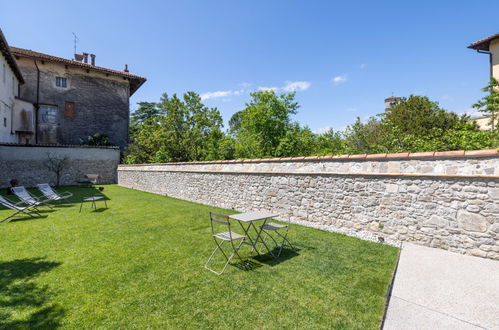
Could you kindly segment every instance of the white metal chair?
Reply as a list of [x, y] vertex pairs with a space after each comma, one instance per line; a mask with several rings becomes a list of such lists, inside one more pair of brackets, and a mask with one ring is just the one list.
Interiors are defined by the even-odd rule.
[[[244, 261], [238, 253], [238, 251], [244, 242], [246, 237], [245, 235], [241, 235], [231, 231], [231, 225], [229, 221], [229, 216], [211, 212], [210, 212], [210, 222], [212, 230], [212, 236], [217, 246], [205, 264], [205, 268], [209, 270], [218, 275], [222, 275], [224, 272], [227, 266], [236, 254], [240, 260]], [[213, 257], [219, 249], [222, 254], [226, 260], [224, 266], [220, 272], [214, 270], [208, 266]], [[222, 247], [225, 242], [230, 243], [233, 251], [231, 255], [227, 257], [227, 254]], [[215, 228], [217, 227], [224, 227], [228, 230], [224, 232], [218, 232]], [[238, 240], [240, 240], [239, 244], [235, 244], [233, 243]]]
[[37, 187], [48, 200], [53, 201], [62, 201], [73, 196], [72, 192], [67, 192], [59, 193], [52, 188], [48, 183], [44, 183], [42, 184], [38, 184]]
[[11, 190], [21, 201], [28, 205], [39, 206], [46, 206], [52, 209], [53, 207], [47, 203], [50, 201], [46, 199], [42, 199], [33, 195], [28, 192], [24, 186], [19, 186], [17, 187], [12, 187]]
[[20, 206], [26, 203], [22, 202], [14, 203], [2, 196], [0, 196], [0, 205], [1, 205], [7, 208], [17, 211], [13, 214], [7, 217], [2, 220], [0, 220], [0, 223], [12, 218], [19, 214], [23, 214], [33, 218], [35, 218], [34, 214], [41, 216], [41, 215], [38, 211], [35, 205]]
[[[262, 241], [265, 245], [268, 236], [270, 237], [274, 243], [277, 248], [279, 248], [279, 252], [275, 257], [279, 257], [281, 253], [284, 246], [287, 245], [294, 250], [294, 248], [289, 241], [287, 237], [290, 225], [290, 221], [289, 218], [286, 224], [282, 224], [270, 222], [271, 223], [266, 223], [260, 227], [262, 231], [265, 235]], [[275, 255], [272, 252], [269, 253], [273, 256]], [[270, 233], [275, 233], [275, 237]], [[276, 241], [281, 240], [280, 244]]]

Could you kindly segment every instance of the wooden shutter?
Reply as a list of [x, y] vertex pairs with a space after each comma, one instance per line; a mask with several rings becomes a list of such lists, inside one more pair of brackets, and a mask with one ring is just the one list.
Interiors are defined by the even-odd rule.
[[76, 116], [76, 106], [74, 102], [67, 102], [66, 100], [65, 105], [64, 114], [66, 118], [75, 118]]

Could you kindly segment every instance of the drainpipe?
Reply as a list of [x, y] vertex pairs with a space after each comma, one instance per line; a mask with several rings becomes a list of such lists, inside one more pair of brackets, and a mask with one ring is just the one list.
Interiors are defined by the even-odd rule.
[[492, 53], [489, 51], [477, 49], [477, 52], [483, 54], [488, 54], [489, 56], [489, 61], [490, 73], [490, 77], [491, 79], [493, 75], [492, 66]]
[[[490, 77], [489, 79], [490, 81], [493, 77], [493, 68], [492, 63], [493, 65], [492, 56], [492, 52], [484, 50], [477, 49], [477, 52], [483, 54], [488, 54], [489, 56]], [[491, 124], [492, 126], [491, 129], [493, 133], [495, 130], [496, 121], [495, 118], [495, 113], [493, 112], [491, 112]]]
[[11, 130], [10, 134], [13, 135], [14, 135], [13, 129], [13, 125], [14, 115], [13, 116], [14, 111], [14, 107], [15, 101], [13, 101], [11, 105]]
[[37, 72], [37, 81], [36, 94], [35, 113], [35, 144], [38, 144], [38, 128], [39, 122], [38, 124], [39, 118], [38, 120], [39, 110], [39, 95], [40, 75], [40, 71], [36, 61], [35, 59], [34, 62]]

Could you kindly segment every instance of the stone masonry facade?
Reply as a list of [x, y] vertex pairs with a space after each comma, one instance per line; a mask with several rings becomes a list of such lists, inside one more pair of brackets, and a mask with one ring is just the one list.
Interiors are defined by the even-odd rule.
[[496, 149], [476, 152], [430, 155], [378, 155], [378, 158], [357, 155], [340, 158], [313, 157], [296, 159], [256, 160], [143, 165], [119, 165], [118, 170], [118, 183], [122, 186], [240, 211], [255, 210], [265, 210], [278, 213], [281, 218], [363, 238], [369, 237], [392, 242], [406, 241], [461, 253], [499, 260], [499, 154]]
[[[129, 106], [129, 96], [128, 85], [126, 81], [121, 82], [81, 73], [75, 70], [62, 73], [40, 64], [40, 81], [39, 104], [57, 105], [56, 125], [43, 124], [43, 120], [39, 117], [38, 143], [57, 143], [69, 145], [80, 145], [87, 137], [99, 132], [108, 135], [112, 144], [124, 148], [128, 142]], [[30, 62], [19, 60], [19, 65], [27, 83], [21, 88], [21, 97], [27, 100], [36, 101], [37, 73], [36, 67]], [[64, 89], [55, 86], [56, 76], [63, 76], [68, 80], [68, 88]], [[65, 111], [65, 102], [73, 102], [75, 106], [75, 114], [69, 116]]]

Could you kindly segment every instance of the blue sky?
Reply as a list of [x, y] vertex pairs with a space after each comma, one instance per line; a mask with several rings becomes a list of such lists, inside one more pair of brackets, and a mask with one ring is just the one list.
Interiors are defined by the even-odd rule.
[[25, 1], [3, 1], [0, 12], [0, 26], [11, 45], [69, 58], [73, 55], [73, 31], [79, 36], [78, 52], [96, 53], [96, 65], [120, 69], [127, 63], [131, 72], [145, 77], [149, 80], [132, 97], [131, 106], [140, 101], [157, 101], [163, 92], [180, 94], [191, 89], [202, 94], [206, 105], [218, 107], [226, 121], [249, 100], [249, 92], [261, 88], [275, 88], [280, 91], [295, 90], [301, 107], [295, 119], [317, 131], [330, 127], [340, 129], [353, 122], [357, 116], [364, 118], [384, 111], [383, 99], [388, 96], [427, 95], [446, 109], [461, 113], [470, 110], [471, 105], [482, 96], [480, 89], [488, 82], [488, 57], [466, 48], [471, 42], [497, 32], [497, 17], [499, 1], [291, 1], [144, 1]]

